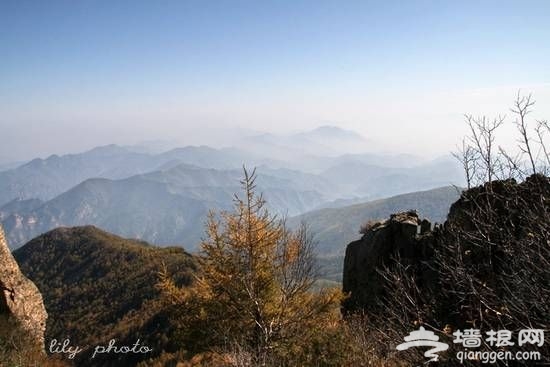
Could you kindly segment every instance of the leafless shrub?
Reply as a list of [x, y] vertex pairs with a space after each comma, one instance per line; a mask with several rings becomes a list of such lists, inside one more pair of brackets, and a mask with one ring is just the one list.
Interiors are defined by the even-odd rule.
[[451, 154], [460, 162], [465, 173], [467, 188], [470, 189], [475, 178], [476, 178], [478, 165], [476, 164], [479, 158], [476, 150], [468, 143], [465, 137], [462, 141], [462, 145], [456, 150], [458, 151]]
[[[432, 234], [432, 253], [427, 260], [413, 261], [396, 256], [386, 267], [378, 270], [385, 284], [386, 292], [380, 300], [378, 309], [369, 314], [369, 330], [374, 330], [381, 341], [377, 344], [390, 345], [400, 343], [408, 332], [420, 325], [435, 332], [450, 344], [449, 356], [456, 347], [452, 342], [452, 332], [457, 329], [510, 330], [516, 335], [522, 329], [550, 329], [550, 224], [550, 179], [546, 176], [550, 162], [549, 150], [545, 141], [550, 131], [547, 121], [538, 121], [534, 129], [527, 119], [534, 102], [530, 95], [524, 98], [519, 93], [511, 113], [516, 115], [515, 123], [518, 133], [518, 153], [513, 154], [496, 145], [496, 130], [506, 121], [501, 115], [496, 119], [465, 117], [471, 132], [455, 155], [463, 166], [468, 187], [458, 203], [454, 205], [446, 223]], [[402, 357], [412, 364], [423, 360], [413, 353]], [[550, 348], [547, 344], [537, 349], [544, 356], [550, 356]], [[493, 346], [482, 344], [482, 350], [496, 350]], [[459, 364], [455, 359], [449, 359], [445, 365]], [[391, 353], [381, 347], [380, 353]], [[531, 361], [525, 361], [523, 365], [530, 365]]]
[[527, 118], [536, 102], [531, 95], [523, 95], [519, 91], [510, 112], [516, 117], [513, 121], [518, 133], [517, 146], [517, 153], [511, 153], [516, 149], [507, 149], [497, 145], [496, 132], [506, 122], [506, 116], [502, 115], [492, 119], [485, 116], [477, 117], [470, 115], [465, 115], [465, 119], [470, 131], [469, 135], [463, 139], [462, 144], [453, 155], [460, 163], [464, 171], [468, 189], [488, 182], [490, 190], [492, 181], [496, 179], [509, 179], [524, 180], [528, 175], [537, 173], [548, 174], [550, 165], [550, 153], [546, 140], [550, 127], [546, 120], [537, 120], [534, 127]]
[[473, 159], [468, 167], [472, 167], [471, 171], [476, 173], [476, 176], [470, 178], [478, 182], [492, 182], [496, 174], [495, 170], [499, 165], [499, 157], [495, 149], [496, 130], [505, 122], [505, 116], [500, 116], [491, 120], [485, 116], [479, 117], [475, 117], [471, 115], [465, 115], [466, 121], [469, 127], [471, 135], [467, 137], [469, 144], [465, 149], [471, 151], [468, 156]]

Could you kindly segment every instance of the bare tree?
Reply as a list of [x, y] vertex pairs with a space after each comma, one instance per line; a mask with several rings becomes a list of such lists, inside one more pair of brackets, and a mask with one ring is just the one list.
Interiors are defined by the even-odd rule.
[[531, 94], [527, 96], [522, 96], [519, 90], [518, 94], [511, 111], [519, 117], [515, 122], [516, 125], [520, 134], [519, 147], [522, 153], [526, 154], [529, 160], [533, 174], [537, 173], [536, 164], [537, 157], [535, 157], [531, 147], [526, 116], [531, 112], [530, 108], [535, 104]]
[[545, 143], [544, 137], [546, 133], [550, 132], [550, 127], [547, 120], [538, 120], [537, 125], [535, 129], [536, 134], [538, 138], [537, 142], [541, 148], [541, 149], [544, 156], [543, 160], [544, 168], [543, 174], [548, 174], [548, 167], [550, 167], [550, 156]]
[[[517, 95], [512, 112], [518, 116], [514, 122], [518, 133], [519, 151], [512, 153], [497, 145], [495, 131], [506, 121], [502, 115], [494, 119], [465, 117], [471, 132], [454, 155], [462, 164], [469, 190], [463, 192], [460, 201], [454, 204], [448, 219], [443, 226], [439, 227], [428, 242], [430, 258], [410, 263], [410, 259], [397, 257], [381, 271], [387, 295], [381, 302], [380, 312], [370, 319], [378, 333], [390, 343], [399, 341], [408, 327], [419, 324], [449, 337], [453, 330], [471, 328], [483, 330], [510, 330], [514, 332], [524, 329], [538, 328], [546, 330], [550, 327], [550, 228], [549, 213], [550, 179], [544, 175], [550, 166], [550, 150], [544, 141], [550, 133], [550, 126], [546, 120], [537, 121], [537, 126], [530, 126], [527, 117], [535, 103], [531, 96]], [[539, 349], [542, 356], [550, 353], [549, 345]], [[496, 350], [492, 345], [485, 344], [480, 347], [488, 351]], [[517, 180], [496, 180], [503, 177]], [[416, 361], [413, 354], [410, 361]]]
[[499, 155], [504, 158], [499, 162], [499, 170], [502, 174], [502, 179], [510, 179], [523, 180], [527, 175], [526, 171], [523, 168], [523, 154], [520, 152], [513, 156], [509, 153], [503, 148], [499, 146]]
[[536, 126], [530, 126], [527, 117], [531, 112], [535, 102], [531, 95], [523, 95], [519, 91], [510, 111], [517, 117], [513, 122], [517, 129], [519, 136], [517, 141], [519, 150], [505, 148], [496, 144], [496, 130], [505, 123], [505, 116], [501, 115], [494, 119], [490, 119], [484, 116], [475, 118], [471, 115], [465, 115], [466, 122], [469, 128], [470, 134], [463, 139], [462, 144], [453, 155], [461, 164], [464, 171], [468, 188], [482, 184], [488, 183], [490, 191], [492, 180], [497, 179], [510, 179], [523, 180], [530, 174], [541, 172], [545, 174], [550, 172], [550, 151], [545, 140], [550, 132], [550, 126], [546, 120], [537, 120]]
[[475, 149], [467, 143], [466, 138], [463, 138], [462, 142], [462, 146], [458, 148], [457, 152], [453, 152], [452, 154], [462, 165], [464, 171], [467, 184], [467, 188], [470, 189], [472, 186], [473, 181], [476, 175], [476, 163], [478, 159], [478, 156]]
[[476, 172], [480, 175], [479, 180], [488, 182], [490, 184], [493, 180], [495, 176], [495, 168], [498, 167], [498, 156], [495, 152], [495, 148], [496, 130], [505, 122], [505, 116], [500, 116], [491, 120], [484, 116], [480, 117], [474, 117], [471, 115], [465, 115], [466, 121], [472, 134], [466, 138], [470, 141], [470, 145], [478, 159], [474, 162], [477, 168]]

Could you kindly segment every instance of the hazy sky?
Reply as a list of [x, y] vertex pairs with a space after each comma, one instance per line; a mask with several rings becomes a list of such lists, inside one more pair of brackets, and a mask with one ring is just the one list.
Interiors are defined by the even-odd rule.
[[0, 0], [0, 162], [81, 150], [97, 145], [112, 143], [128, 144], [147, 139], [175, 139], [188, 143], [203, 142], [209, 134], [223, 135], [231, 128], [285, 132], [329, 124], [352, 129], [380, 143], [386, 150], [424, 154], [439, 154], [451, 151], [464, 131], [462, 114], [506, 112], [518, 89], [533, 92], [538, 104], [533, 117], [550, 118], [550, 2], [507, 1], [214, 1], [49, 1]]

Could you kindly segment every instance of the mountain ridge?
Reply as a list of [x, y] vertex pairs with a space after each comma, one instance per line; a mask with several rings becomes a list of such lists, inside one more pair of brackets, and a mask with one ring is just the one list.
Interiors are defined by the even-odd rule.
[[[176, 283], [184, 286], [190, 284], [197, 269], [195, 258], [178, 247], [159, 248], [142, 241], [127, 239], [108, 233], [93, 226], [58, 228], [36, 237], [13, 253], [23, 273], [36, 284], [42, 294], [49, 316], [46, 326], [46, 344], [55, 339], [61, 341], [70, 338], [72, 345], [78, 345], [86, 350], [75, 358], [78, 366], [135, 366], [141, 359], [153, 357], [167, 348], [169, 328], [163, 321], [164, 308], [159, 299], [159, 292], [156, 286], [159, 272], [164, 269], [174, 276]], [[153, 348], [154, 353], [146, 355], [130, 355], [110, 356], [108, 361], [98, 358], [90, 360], [89, 348], [95, 345], [104, 345], [112, 338], [134, 342], [140, 337], [142, 344]]]
[[[92, 224], [114, 233], [124, 236], [145, 239], [160, 245], [180, 244], [191, 249], [195, 248], [203, 233], [202, 228], [209, 210], [225, 210], [231, 207], [234, 193], [240, 192], [239, 181], [243, 173], [239, 170], [219, 170], [188, 166], [184, 164], [164, 171], [157, 171], [118, 180], [99, 178], [88, 179], [67, 191], [35, 208], [31, 208], [27, 211], [6, 213], [3, 224], [13, 247], [17, 247], [33, 237], [56, 227]], [[264, 192], [272, 210], [291, 215], [312, 209], [325, 201], [322, 194], [305, 185], [295, 184], [292, 180], [266, 175], [259, 173], [257, 182]]]
[[[388, 216], [393, 213], [412, 209], [416, 209], [423, 216], [428, 218], [434, 222], [443, 222], [446, 217], [452, 203], [460, 197], [460, 189], [452, 186], [447, 186], [434, 189], [408, 193], [338, 208], [323, 208], [290, 218], [287, 223], [292, 227], [296, 227], [302, 222], [308, 225], [310, 229], [315, 235], [319, 254], [342, 256], [346, 244], [358, 238], [360, 227], [369, 220], [377, 220]], [[334, 218], [340, 218], [339, 222], [335, 222]]]

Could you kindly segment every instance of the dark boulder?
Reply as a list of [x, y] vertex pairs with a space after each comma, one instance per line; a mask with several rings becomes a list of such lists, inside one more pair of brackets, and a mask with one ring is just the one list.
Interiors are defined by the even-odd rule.
[[412, 263], [421, 261], [429, 255], [430, 249], [424, 238], [431, 233], [431, 224], [427, 219], [421, 220], [415, 210], [391, 215], [389, 219], [372, 224], [366, 229], [362, 238], [347, 245], [344, 263], [343, 286], [343, 291], [350, 296], [343, 302], [343, 311], [347, 312], [375, 307], [379, 298], [383, 295], [384, 289], [379, 272], [384, 266], [388, 266], [398, 257], [403, 261]]

